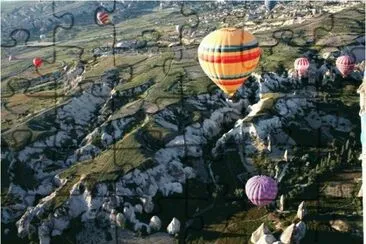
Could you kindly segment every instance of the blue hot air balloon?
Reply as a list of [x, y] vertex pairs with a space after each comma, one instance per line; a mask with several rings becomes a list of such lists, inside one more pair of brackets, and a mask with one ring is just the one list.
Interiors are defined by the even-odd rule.
[[265, 6], [268, 11], [271, 11], [275, 6], [276, 5], [276, 1], [272, 0], [265, 0]]

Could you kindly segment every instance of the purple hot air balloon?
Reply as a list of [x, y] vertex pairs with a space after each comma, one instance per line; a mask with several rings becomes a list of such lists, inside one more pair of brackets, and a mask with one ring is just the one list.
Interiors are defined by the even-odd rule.
[[308, 70], [310, 64], [308, 59], [304, 57], [300, 57], [302, 58], [297, 58], [294, 62], [294, 67], [298, 74], [298, 75], [303, 76], [305, 76], [307, 74]]
[[251, 178], [247, 181], [245, 188], [246, 193], [250, 201], [254, 204], [258, 206], [264, 206], [272, 202], [276, 197], [278, 191], [277, 182], [273, 179], [270, 177], [262, 175], [258, 175]]
[[336, 62], [336, 66], [338, 70], [339, 70], [343, 77], [345, 77], [349, 75], [353, 70], [355, 66], [355, 64], [353, 58], [347, 55], [345, 55], [337, 58]]

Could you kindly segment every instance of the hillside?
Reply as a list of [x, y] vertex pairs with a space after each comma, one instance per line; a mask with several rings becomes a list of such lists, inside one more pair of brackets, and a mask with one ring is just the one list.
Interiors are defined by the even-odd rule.
[[[193, 2], [189, 4], [117, 1], [112, 26], [97, 26], [93, 15], [98, 7], [113, 8], [113, 2], [69, 2], [65, 3], [29, 2], [21, 7], [12, 3], [2, 3], [2, 58], [1, 62], [2, 128], [2, 237], [4, 241], [22, 243], [60, 243], [66, 240], [72, 243], [88, 243], [92, 240], [103, 243], [157, 241], [172, 243], [177, 240], [188, 243], [247, 243], [252, 232], [264, 221], [278, 237], [294, 217], [293, 211], [301, 201], [306, 200], [309, 206], [308, 233], [301, 243], [312, 243], [317, 234], [326, 243], [333, 239], [327, 217], [335, 215], [351, 224], [350, 230], [337, 233], [339, 239], [360, 242], [362, 230], [360, 205], [354, 197], [360, 186], [355, 179], [360, 178], [360, 146], [359, 96], [356, 91], [363, 79], [365, 13], [363, 3], [293, 3], [279, 4], [268, 14], [260, 3], [235, 3]], [[255, 35], [263, 52], [259, 66], [231, 101], [204, 74], [197, 60], [197, 48], [203, 37], [213, 30], [228, 25], [244, 28]], [[281, 217], [282, 227], [277, 227], [271, 209], [253, 207], [242, 193], [246, 181], [251, 175], [259, 173], [278, 178], [280, 168], [282, 173], [278, 196], [285, 195], [290, 213]], [[343, 53], [353, 54], [358, 68], [347, 77], [342, 77], [335, 66], [335, 59]], [[310, 77], [299, 79], [293, 74], [293, 61], [304, 55], [310, 60]], [[350, 187], [349, 194], [336, 198], [333, 188], [326, 187], [335, 182]], [[24, 31], [16, 32], [17, 46], [11, 47], [10, 32], [19, 27], [28, 29], [31, 35], [26, 45]], [[66, 13], [75, 20], [70, 29], [60, 28], [53, 35], [55, 21], [64, 26], [71, 22], [65, 18], [54, 18]], [[181, 223], [176, 236], [166, 234], [166, 229], [174, 217]], [[31, 63], [34, 56], [42, 57], [45, 61], [36, 73]], [[345, 183], [337, 179], [349, 171], [356, 173]], [[176, 26], [191, 25], [178, 34]], [[286, 150], [289, 159], [284, 162], [283, 155]], [[320, 191], [319, 184], [326, 189], [324, 194]], [[47, 38], [40, 40], [42, 33]]]

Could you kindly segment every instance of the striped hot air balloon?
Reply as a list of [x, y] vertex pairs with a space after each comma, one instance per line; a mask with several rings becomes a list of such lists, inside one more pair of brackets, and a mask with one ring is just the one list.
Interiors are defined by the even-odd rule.
[[224, 28], [212, 32], [205, 37], [201, 42], [198, 48], [198, 57], [201, 67], [207, 76], [222, 90], [230, 97], [232, 97], [236, 91], [246, 80], [255, 69], [256, 68], [260, 58], [261, 52], [256, 39], [252, 34], [241, 29], [231, 28]]
[[336, 66], [338, 70], [339, 70], [343, 77], [345, 77], [349, 75], [354, 69], [355, 65], [353, 58], [347, 55], [345, 55], [337, 58], [336, 62]]
[[306, 75], [310, 64], [309, 63], [308, 59], [304, 57], [302, 57], [297, 59], [296, 59], [294, 63], [294, 67], [297, 72], [298, 75], [300, 76], [304, 76]]
[[246, 193], [250, 201], [254, 204], [258, 206], [264, 206], [272, 202], [276, 197], [278, 190], [277, 183], [273, 178], [261, 175], [260, 175], [250, 178], [247, 182], [245, 188]]
[[97, 13], [97, 18], [100, 24], [106, 24], [110, 23], [109, 17], [108, 13], [107, 13], [103, 11]]

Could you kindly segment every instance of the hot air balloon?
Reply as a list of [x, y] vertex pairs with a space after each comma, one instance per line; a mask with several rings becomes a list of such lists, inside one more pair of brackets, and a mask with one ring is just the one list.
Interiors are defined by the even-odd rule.
[[276, 3], [276, 1], [272, 0], [265, 0], [264, 3], [267, 10], [270, 11], [275, 7]]
[[33, 65], [37, 68], [39, 68], [42, 64], [43, 62], [41, 58], [37, 57], [33, 59]]
[[254, 204], [258, 206], [264, 206], [272, 202], [276, 197], [278, 190], [276, 181], [270, 177], [262, 175], [258, 175], [253, 177], [248, 180], [245, 186], [245, 190], [248, 197], [250, 201]]
[[40, 40], [44, 40], [46, 37], [46, 35], [42, 34], [40, 36]]
[[299, 58], [294, 61], [294, 67], [297, 72], [298, 75], [303, 77], [304, 76], [306, 75], [309, 67], [309, 62], [307, 58], [303, 57]]
[[256, 68], [260, 58], [261, 52], [256, 39], [252, 34], [241, 29], [231, 28], [224, 28], [212, 32], [205, 37], [201, 42], [198, 48], [198, 57], [201, 67], [207, 76], [222, 90], [230, 97], [232, 97], [238, 88], [247, 80], [250, 75]]
[[103, 25], [110, 23], [110, 22], [109, 18], [108, 13], [107, 13], [103, 11], [97, 13], [97, 18], [100, 24], [105, 24]]
[[350, 74], [353, 70], [355, 66], [354, 60], [350, 56], [346, 55], [345, 55], [337, 58], [336, 62], [336, 66], [342, 75], [344, 77], [345, 77]]

